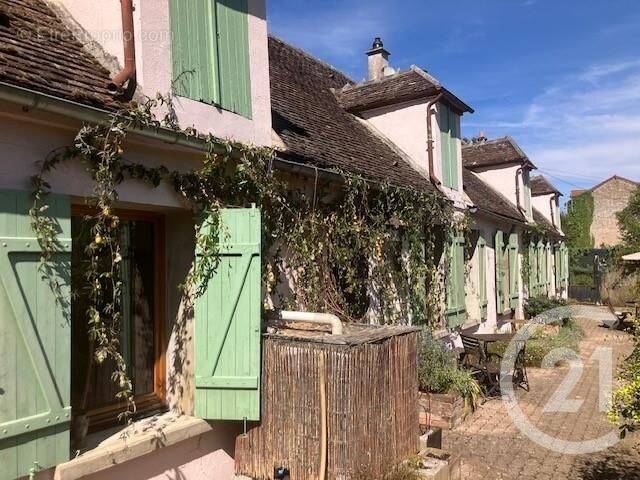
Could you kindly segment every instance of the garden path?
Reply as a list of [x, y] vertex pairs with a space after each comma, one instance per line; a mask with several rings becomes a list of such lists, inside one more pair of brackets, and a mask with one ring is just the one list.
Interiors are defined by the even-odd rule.
[[[499, 398], [487, 402], [456, 429], [444, 433], [443, 448], [460, 460], [453, 479], [538, 479], [599, 479], [640, 479], [640, 436], [633, 435], [611, 447], [595, 453], [581, 454], [562, 453], [542, 447], [517, 428], [509, 414], [507, 405]], [[576, 318], [584, 333], [579, 354], [583, 365], [582, 373], [567, 398], [583, 401], [575, 412], [546, 412], [545, 407], [571, 370], [567, 364], [550, 369], [529, 369], [530, 392], [517, 391], [518, 404], [531, 424], [553, 438], [575, 442], [592, 440], [617, 430], [607, 421], [605, 413], [599, 411], [599, 361], [591, 357], [598, 347], [612, 347], [613, 366], [619, 366], [633, 349], [632, 337], [624, 332], [610, 330], [598, 326], [609, 313], [597, 307], [578, 307]]]

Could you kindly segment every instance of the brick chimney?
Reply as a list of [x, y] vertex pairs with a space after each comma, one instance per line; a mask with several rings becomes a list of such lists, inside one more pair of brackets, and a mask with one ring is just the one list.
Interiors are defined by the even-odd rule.
[[376, 37], [370, 50], [366, 52], [368, 59], [368, 68], [369, 80], [377, 80], [385, 76], [385, 72], [389, 66], [388, 58], [390, 54], [384, 47], [380, 37]]

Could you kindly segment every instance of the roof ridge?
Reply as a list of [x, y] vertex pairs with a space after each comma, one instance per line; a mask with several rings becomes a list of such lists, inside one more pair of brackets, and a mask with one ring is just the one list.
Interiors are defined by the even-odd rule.
[[332, 65], [301, 48], [293, 45], [276, 35], [270, 32], [268, 34], [268, 38], [278, 42], [294, 50], [298, 53], [305, 57], [330, 69], [343, 76], [350, 82], [353, 84], [355, 83], [347, 74]]
[[378, 85], [390, 80], [399, 78], [398, 77], [412, 73], [412, 72], [417, 73], [410, 69], [405, 70], [399, 70], [390, 75], [386, 75], [381, 78], [377, 79], [369, 79], [362, 82], [354, 83], [347, 85], [339, 91], [346, 92], [360, 88], [372, 85]]

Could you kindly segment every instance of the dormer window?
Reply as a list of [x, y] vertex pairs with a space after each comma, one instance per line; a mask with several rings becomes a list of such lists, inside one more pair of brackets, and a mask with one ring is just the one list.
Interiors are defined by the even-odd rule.
[[459, 188], [458, 167], [458, 152], [460, 140], [460, 116], [445, 105], [440, 104], [438, 110], [438, 122], [440, 127], [441, 137], [442, 177], [441, 179], [444, 186], [456, 190]]

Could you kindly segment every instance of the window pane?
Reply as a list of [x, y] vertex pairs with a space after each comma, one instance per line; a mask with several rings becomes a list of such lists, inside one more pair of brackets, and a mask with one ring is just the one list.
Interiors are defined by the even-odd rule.
[[[156, 240], [155, 223], [150, 221], [121, 220], [120, 242], [122, 249], [122, 260], [120, 264], [120, 274], [123, 282], [122, 303], [121, 350], [128, 365], [128, 371], [134, 385], [134, 392], [136, 396], [152, 393], [154, 389], [155, 333], [155, 248]], [[72, 229], [74, 248], [72, 262], [72, 287], [74, 294], [72, 301], [72, 395], [74, 408], [80, 411], [88, 411], [116, 403], [115, 395], [118, 390], [111, 379], [113, 364], [109, 359], [99, 366], [93, 362], [91, 353], [95, 347], [89, 342], [86, 313], [90, 304], [86, 278], [88, 263], [84, 253], [93, 236], [90, 225], [80, 217], [72, 217]], [[109, 296], [109, 284], [104, 282], [105, 297]]]

